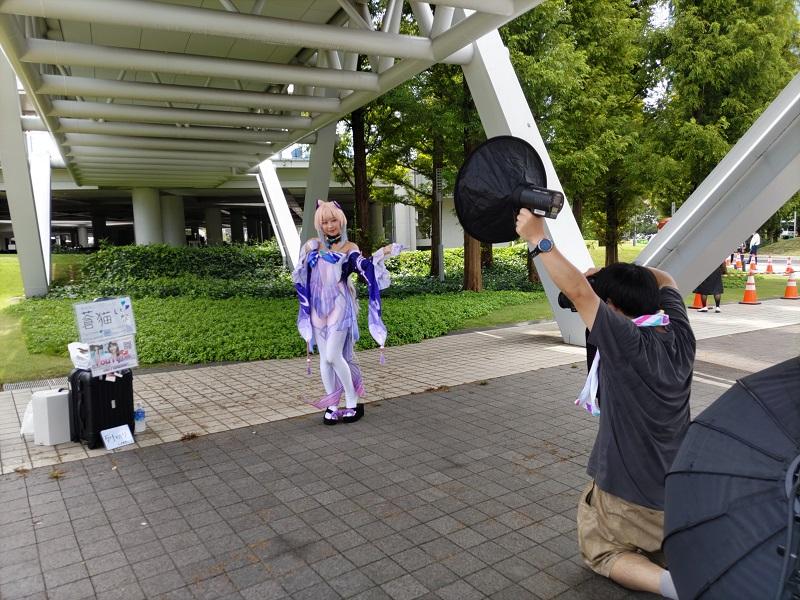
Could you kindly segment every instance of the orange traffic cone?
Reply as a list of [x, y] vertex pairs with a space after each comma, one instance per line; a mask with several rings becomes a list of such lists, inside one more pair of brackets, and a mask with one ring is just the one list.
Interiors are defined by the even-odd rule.
[[749, 259], [749, 274], [753, 274], [758, 272], [758, 268], [755, 257], [752, 254]]
[[791, 273], [789, 277], [785, 290], [784, 294], [783, 299], [800, 299], [797, 288], [796, 275], [795, 273]]
[[792, 267], [791, 259], [791, 255], [787, 257], [787, 262], [786, 269], [784, 274], [787, 275], [791, 275], [794, 271]]
[[737, 270], [743, 270], [742, 257], [741, 253], [738, 253], [736, 257], [736, 261], [734, 265], [734, 269]]
[[694, 298], [692, 306], [688, 306], [689, 309], [698, 309], [703, 308], [701, 297], [701, 294], [697, 293], [695, 293], [695, 297]]
[[773, 266], [771, 256], [768, 256], [766, 269], [765, 273], [768, 274], [774, 274]]
[[762, 303], [757, 300], [757, 295], [754, 275], [749, 275], [747, 279], [746, 284], [743, 300], [738, 303], [742, 304], [756, 305]]

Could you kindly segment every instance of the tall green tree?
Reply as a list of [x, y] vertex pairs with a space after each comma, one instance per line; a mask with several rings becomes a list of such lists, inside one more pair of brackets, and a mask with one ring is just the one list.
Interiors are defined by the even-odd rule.
[[658, 200], [664, 213], [672, 202], [680, 205], [720, 161], [800, 68], [798, 56], [798, 6], [791, 0], [761, 0], [757, 2], [738, 0], [689, 1], [675, 0], [670, 5], [670, 19], [654, 48], [654, 63], [659, 66], [664, 88], [651, 110], [660, 150], [665, 159], [662, 163]]
[[648, 178], [647, 144], [643, 134], [643, 103], [648, 87], [645, 43], [652, 3], [647, 1], [632, 3], [621, 0], [553, 0], [508, 25], [504, 32], [518, 74], [557, 171], [582, 229], [590, 225], [606, 248], [606, 265], [616, 261], [620, 236], [644, 195]]

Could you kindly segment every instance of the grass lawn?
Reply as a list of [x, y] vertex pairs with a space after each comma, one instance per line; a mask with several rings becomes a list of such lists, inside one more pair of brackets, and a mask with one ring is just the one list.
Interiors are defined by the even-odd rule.
[[784, 256], [789, 255], [794, 257], [800, 255], [800, 236], [792, 239], [780, 240], [770, 245], [762, 246], [759, 250], [759, 257], [769, 255]]
[[[67, 358], [42, 354], [31, 354], [27, 349], [22, 331], [20, 319], [12, 315], [5, 309], [23, 295], [23, 288], [18, 261], [16, 255], [0, 255], [0, 382], [24, 381], [66, 375], [71, 367], [71, 362]], [[58, 255], [59, 259], [65, 255]], [[60, 260], [53, 263], [59, 264]]]
[[[67, 357], [51, 355], [59, 349], [65, 353], [66, 342], [73, 338], [69, 301], [58, 301], [59, 309], [54, 311], [49, 308], [55, 301], [49, 301], [40, 308], [26, 302], [25, 310], [7, 309], [23, 295], [23, 289], [16, 255], [0, 255], [0, 383], [62, 376], [69, 372], [71, 364]], [[462, 319], [455, 327], [459, 329], [485, 328], [514, 323], [553, 319], [552, 311], [544, 295], [535, 293], [514, 297], [499, 301], [488, 301], [493, 307], [481, 316]], [[165, 301], [149, 299], [138, 301], [143, 314], [142, 325], [146, 323], [145, 314], [161, 319], [160, 327], [152, 334], [157, 337], [171, 328], [168, 315], [175, 310], [183, 316], [191, 309], [171, 306], [180, 304], [180, 299]], [[423, 310], [428, 311], [427, 321], [436, 318], [438, 300], [434, 298], [418, 306], [413, 302], [387, 298], [385, 317], [391, 332], [392, 313]], [[79, 265], [86, 257], [82, 255], [53, 255], [54, 277], [63, 282], [79, 278]], [[756, 279], [759, 300], [783, 296], [786, 277], [758, 275]], [[746, 278], [741, 273], [725, 277], [723, 303], [734, 303], [742, 300]], [[242, 317], [270, 310], [270, 301], [243, 300]], [[619, 250], [620, 260], [633, 261], [645, 246], [624, 244]], [[210, 301], [209, 310], [225, 312], [238, 302]], [[603, 265], [605, 258], [604, 248], [592, 248], [590, 253], [596, 265]], [[32, 347], [44, 348], [41, 352], [30, 353], [23, 333], [22, 324], [23, 314]], [[204, 349], [208, 357], [198, 356], [196, 360], [221, 360], [214, 355], [215, 342]], [[227, 332], [208, 332], [211, 341], [230, 337]], [[399, 343], [414, 341], [421, 332], [410, 331], [407, 338]], [[444, 322], [437, 328], [442, 334], [448, 330], [448, 323]], [[160, 345], [175, 345], [176, 341], [161, 339]], [[240, 323], [227, 323], [226, 327], [240, 330]], [[688, 306], [693, 302], [694, 295], [689, 293], [685, 298]], [[797, 251], [785, 250], [772, 254], [787, 253], [800, 254], [800, 246]], [[53, 325], [42, 327], [41, 323], [54, 318]], [[183, 332], [185, 339], [196, 335], [189, 330]], [[244, 349], [249, 349], [256, 341], [245, 341]], [[283, 307], [279, 312], [288, 314], [294, 310]], [[70, 332], [65, 332], [63, 321], [68, 321]], [[255, 322], [246, 326], [254, 330], [259, 324]], [[281, 301], [293, 307], [295, 301]], [[472, 305], [475, 300], [471, 299], [463, 305]], [[287, 323], [286, 328], [293, 328], [293, 323]], [[474, 315], [476, 311], [474, 307], [468, 310]], [[51, 338], [43, 341], [43, 335]]]

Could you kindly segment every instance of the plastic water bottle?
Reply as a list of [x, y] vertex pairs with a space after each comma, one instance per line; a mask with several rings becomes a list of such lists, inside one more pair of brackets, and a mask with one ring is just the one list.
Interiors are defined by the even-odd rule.
[[146, 430], [146, 426], [145, 411], [141, 404], [137, 404], [136, 408], [134, 412], [134, 433], [137, 434], [142, 433]]

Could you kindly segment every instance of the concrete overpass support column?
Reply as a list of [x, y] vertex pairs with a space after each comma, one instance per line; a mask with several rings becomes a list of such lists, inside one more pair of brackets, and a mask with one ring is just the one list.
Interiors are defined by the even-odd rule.
[[204, 209], [206, 232], [206, 241], [208, 245], [220, 245], [222, 242], [222, 229], [221, 212], [218, 207], [207, 207]]
[[243, 213], [241, 209], [230, 209], [231, 241], [234, 243], [244, 243]]
[[375, 202], [370, 204], [370, 217], [369, 230], [370, 236], [374, 243], [377, 244], [381, 242], [385, 237], [385, 230], [383, 214], [383, 205], [379, 203]]
[[101, 240], [105, 240], [110, 238], [110, 233], [107, 227], [106, 220], [106, 215], [105, 211], [99, 208], [93, 208], [91, 211], [92, 226], [94, 243], [95, 247], [99, 246]]
[[84, 248], [89, 246], [88, 239], [88, 227], [84, 226], [79, 226], [77, 230], [77, 240], [80, 247]]
[[158, 190], [151, 188], [133, 188], [132, 193], [135, 243], [139, 245], [158, 244], [163, 242], [161, 207], [161, 203]]
[[311, 149], [303, 214], [303, 223], [300, 237], [303, 242], [317, 235], [314, 229], [313, 217], [316, 209], [316, 199], [327, 200], [328, 196], [333, 158], [333, 152], [336, 141], [336, 123], [332, 123], [318, 131], [317, 142]]
[[404, 204], [396, 203], [392, 205], [393, 217], [392, 216], [393, 235], [393, 242], [399, 243], [409, 250], [416, 250], [416, 212], [414, 207]]
[[[548, 188], [564, 192], [510, 61], [508, 50], [503, 44], [498, 32], [494, 31], [474, 42], [473, 61], [462, 67], [487, 137], [503, 135], [513, 135], [526, 140], [534, 147], [544, 163]], [[591, 267], [593, 263], [571, 211], [566, 203], [556, 220], [545, 219], [549, 234], [562, 253], [582, 272]], [[565, 342], [578, 345], [585, 345], [585, 327], [577, 314], [559, 308], [557, 302], [558, 290], [542, 267], [539, 271], [549, 301]], [[542, 264], [536, 258], [537, 268]]]
[[260, 223], [259, 216], [250, 214], [246, 218], [247, 242], [253, 243], [261, 241]]
[[182, 197], [176, 196], [163, 196], [161, 199], [161, 214], [162, 220], [163, 242], [171, 246], [186, 246], [184, 207], [184, 201]]
[[[0, 56], [0, 156], [12, 225], [26, 297], [41, 296], [47, 294], [49, 283], [49, 204], [47, 219], [47, 240], [43, 243], [40, 227], [42, 216], [38, 214], [38, 207], [35, 198], [33, 164], [29, 165], [26, 154], [26, 141], [22, 130], [19, 98], [15, 75], [4, 56]], [[49, 191], [49, 159], [47, 165], [48, 170], [47, 177]]]

